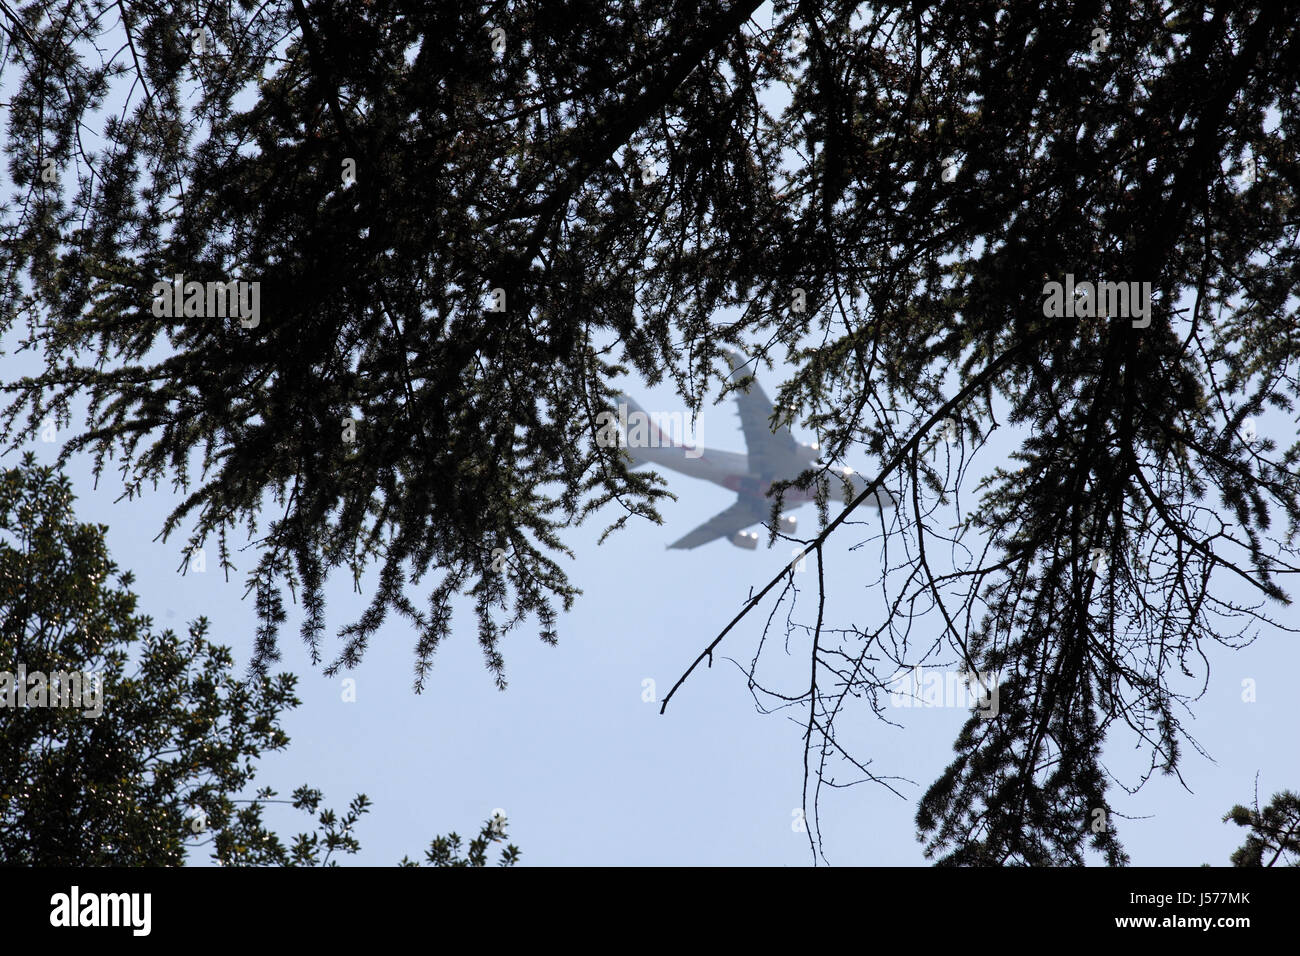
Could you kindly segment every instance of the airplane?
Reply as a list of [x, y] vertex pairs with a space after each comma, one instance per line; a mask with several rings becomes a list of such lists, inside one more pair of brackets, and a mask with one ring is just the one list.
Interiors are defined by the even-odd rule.
[[[738, 499], [730, 506], [671, 545], [668, 549], [692, 549], [724, 537], [733, 545], [750, 550], [758, 549], [759, 534], [744, 530], [755, 524], [769, 521], [772, 501], [767, 496], [774, 481], [794, 479], [820, 459], [819, 445], [795, 442], [788, 426], [782, 424], [774, 433], [769, 426], [774, 407], [755, 379], [746, 391], [737, 393], [736, 398], [748, 454], [714, 450], [672, 441], [628, 395], [619, 396], [627, 411], [620, 410], [619, 444], [633, 459], [634, 467], [646, 464], [659, 465], [695, 478], [711, 481], [736, 493]], [[785, 491], [783, 511], [815, 500], [815, 488], [804, 491], [792, 486]], [[637, 440], [635, 448], [627, 437], [627, 420], [633, 412], [646, 416], [639, 424], [648, 430], [648, 440]], [[866, 481], [849, 467], [829, 469], [852, 485], [851, 501], [866, 488]], [[887, 490], [880, 488], [866, 502], [880, 509], [897, 505]], [[738, 352], [724, 351], [733, 369], [733, 377], [742, 377], [745, 360]], [[796, 529], [796, 517], [789, 515], [780, 516], [780, 531], [791, 535]]]

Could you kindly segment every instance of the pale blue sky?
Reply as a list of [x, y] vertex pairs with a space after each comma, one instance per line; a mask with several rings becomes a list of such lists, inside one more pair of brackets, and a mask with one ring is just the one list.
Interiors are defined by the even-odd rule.
[[[412, 693], [413, 634], [398, 618], [389, 619], [356, 672], [357, 702], [343, 702], [342, 677], [327, 679], [312, 667], [297, 636], [298, 608], [282, 631], [283, 668], [299, 674], [302, 706], [284, 719], [292, 743], [286, 752], [264, 758], [257, 782], [287, 793], [304, 781], [324, 790], [328, 805], [341, 808], [359, 790], [375, 802], [359, 829], [362, 863], [384, 865], [421, 854], [431, 836], [454, 829], [468, 836], [498, 807], [505, 810], [524, 865], [621, 864], [809, 864], [807, 836], [791, 828], [802, 787], [802, 711], [758, 715], [737, 662], [749, 663], [768, 605], [726, 639], [711, 670], [697, 670], [664, 716], [643, 698], [643, 680], [654, 680], [659, 698], [735, 613], [752, 587], [761, 587], [789, 558], [788, 546], [748, 553], [720, 541], [690, 552], [670, 552], [664, 547], [733, 501], [725, 489], [665, 472], [680, 501], [663, 505], [664, 527], [637, 522], [599, 546], [596, 542], [613, 511], [564, 536], [577, 559], [566, 563], [572, 581], [585, 592], [559, 621], [559, 647], [546, 647], [525, 627], [504, 643], [509, 690], [498, 692], [482, 663], [470, 601], [460, 601], [454, 637], [440, 649], [423, 695]], [[1257, 771], [1263, 800], [1281, 788], [1300, 788], [1300, 700], [1291, 674], [1300, 674], [1300, 644], [1291, 636], [1266, 631], [1255, 645], [1237, 652], [1208, 647], [1213, 677], [1188, 726], [1213, 759], [1185, 748], [1182, 774], [1194, 794], [1159, 776], [1131, 799], [1112, 788], [1112, 806], [1135, 819], [1119, 822], [1134, 864], [1224, 864], [1244, 833], [1219, 819], [1234, 803], [1250, 801]], [[117, 501], [123, 486], [111, 467], [96, 490], [91, 486], [88, 455], [69, 468], [81, 520], [106, 523], [112, 558], [135, 573], [141, 608], [161, 630], [207, 615], [213, 640], [233, 646], [241, 674], [249, 659], [256, 622], [242, 582], [256, 557], [235, 552], [240, 571], [225, 582], [209, 549], [207, 573], [178, 574], [184, 530], [165, 543], [153, 540], [179, 497], [165, 484], [136, 502]], [[822, 827], [831, 863], [924, 865], [913, 822], [916, 800], [948, 762], [965, 710], [916, 708], [890, 712], [903, 728], [888, 727], [861, 708], [846, 713], [841, 726], [878, 775], [901, 777], [902, 800], [877, 785], [822, 792]], [[836, 622], [868, 625], [881, 613], [880, 593], [862, 586], [879, 571], [879, 547], [848, 548], [864, 535], [846, 527], [828, 544], [826, 581]], [[372, 594], [373, 573], [359, 597], [343, 574], [328, 587], [328, 632], [355, 620]], [[705, 446], [745, 450], [731, 402], [707, 409], [698, 430]], [[763, 673], [793, 689], [807, 683], [807, 653], [795, 641], [784, 660], [778, 628]], [[651, 412], [681, 408], [671, 389], [627, 381], [624, 389]], [[1144, 761], [1128, 737], [1115, 737], [1107, 761], [1131, 784]], [[32, 354], [12, 355], [17, 333], [5, 340], [0, 372], [6, 382], [40, 369]], [[979, 474], [1005, 461], [1012, 434], [1004, 428], [977, 461]], [[278, 806], [268, 818], [289, 835], [308, 822], [303, 814]], [[1284, 444], [1294, 440], [1296, 423], [1269, 419], [1258, 427]], [[33, 435], [28, 445], [43, 463], [53, 462], [59, 448]], [[1242, 678], [1257, 680], [1257, 703], [1241, 702]], [[1247, 598], [1236, 582], [1220, 577], [1224, 597]], [[760, 380], [773, 396], [781, 375], [760, 371]], [[815, 508], [796, 511], [804, 530], [815, 524]], [[1300, 626], [1300, 613], [1274, 608], [1275, 617]], [[845, 463], [871, 475], [874, 462], [850, 457]], [[796, 428], [797, 440], [817, 437]]]
[[[657, 704], [643, 702], [643, 680], [654, 679], [659, 698], [740, 606], [751, 586], [761, 586], [786, 559], [787, 549], [747, 552], [720, 541], [690, 552], [668, 552], [664, 546], [730, 503], [729, 491], [669, 473], [680, 501], [664, 505], [665, 527], [638, 522], [598, 547], [602, 520], [565, 536], [577, 557], [568, 570], [584, 594], [559, 622], [560, 646], [547, 647], [523, 629], [504, 643], [510, 687], [499, 693], [482, 664], [469, 602], [461, 602], [454, 638], [441, 649], [424, 694], [412, 693], [412, 633], [398, 620], [389, 620], [357, 670], [357, 702], [343, 702], [342, 678], [327, 679], [311, 668], [296, 632], [297, 608], [285, 628], [283, 668], [300, 674], [303, 705], [284, 720], [291, 747], [262, 761], [258, 782], [286, 793], [306, 781], [324, 790], [329, 804], [341, 807], [358, 790], [375, 800], [360, 829], [362, 863], [383, 865], [420, 852], [435, 832], [472, 832], [497, 807], [505, 810], [525, 864], [809, 864], [807, 837], [791, 828], [800, 801], [802, 727], [786, 714], [758, 715], [740, 670], [724, 657], [749, 662], [763, 618], [757, 617], [728, 636], [712, 670], [699, 669], [662, 717]], [[1116, 809], [1141, 819], [1120, 822], [1134, 864], [1223, 864], [1243, 834], [1218, 820], [1233, 803], [1250, 801], [1256, 770], [1264, 799], [1280, 788], [1298, 786], [1297, 698], [1289, 674], [1300, 673], [1300, 652], [1293, 638], [1269, 635], [1236, 654], [1211, 648], [1212, 681], [1189, 726], [1216, 762], [1187, 749], [1182, 773], [1196, 794], [1186, 794], [1169, 778], [1155, 778], [1134, 798], [1111, 794]], [[886, 726], [861, 709], [847, 712], [845, 726], [877, 774], [900, 776], [903, 801], [874, 784], [823, 793], [822, 826], [831, 863], [924, 865], [913, 822], [915, 801], [950, 759], [952, 738], [966, 714], [958, 709], [892, 710], [902, 729]], [[115, 503], [122, 485], [112, 472], [93, 490], [86, 455], [70, 468], [80, 519], [106, 523], [113, 559], [136, 572], [142, 608], [161, 629], [206, 614], [215, 640], [233, 646], [241, 670], [249, 659], [255, 620], [241, 582], [252, 557], [239, 558], [241, 573], [226, 584], [210, 559], [207, 573], [176, 574], [183, 535], [165, 544], [152, 540], [176, 499], [165, 486], [137, 501]], [[879, 597], [858, 583], [878, 569], [878, 548], [847, 551], [854, 539], [841, 532], [828, 549], [827, 581], [833, 610], [863, 626], [880, 614]], [[699, 430], [706, 445], [740, 451], [744, 446], [733, 404], [707, 408]], [[769, 648], [767, 675], [786, 677], [790, 688], [806, 682], [806, 655], [796, 641], [782, 664], [779, 640]], [[328, 588], [331, 631], [353, 620], [364, 604], [343, 578]], [[628, 384], [629, 392], [651, 411], [678, 408], [671, 391]], [[1132, 782], [1139, 756], [1116, 737], [1106, 758]], [[29, 354], [0, 359], [6, 381], [35, 370]], [[289, 808], [272, 808], [269, 819], [290, 833], [306, 819]], [[1242, 677], [1258, 680], [1258, 703], [1240, 702]], [[53, 462], [58, 446], [32, 438], [38, 461]], [[808, 505], [796, 512], [806, 528], [816, 521]], [[768, 372], [759, 378], [774, 394], [776, 379]], [[848, 465], [868, 472], [871, 462], [850, 459]]]

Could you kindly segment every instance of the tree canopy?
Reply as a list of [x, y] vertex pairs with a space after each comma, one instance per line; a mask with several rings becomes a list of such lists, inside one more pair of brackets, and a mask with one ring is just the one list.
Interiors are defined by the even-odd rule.
[[1243, 845], [1232, 854], [1231, 863], [1237, 867], [1271, 867], [1279, 864], [1293, 867], [1300, 866], [1300, 796], [1291, 791], [1281, 791], [1273, 796], [1268, 805], [1260, 809], [1257, 796], [1253, 809], [1238, 804], [1224, 816], [1224, 822], [1230, 821], [1250, 831]]
[[[200, 3], [192, 23], [153, 3], [62, 0], [5, 10], [9, 169], [15, 189], [0, 218], [9, 255], [0, 312], [4, 330], [24, 320], [45, 373], [7, 386], [6, 438], [14, 448], [49, 415], [69, 425], [74, 396], [90, 397], [84, 426], [63, 450], [121, 457], [129, 494], [168, 476], [189, 494], [163, 530], [187, 529], [190, 549], [215, 536], [223, 565], [233, 570], [226, 538], [242, 521], [262, 547], [247, 582], [259, 609], [258, 664], [276, 661], [283, 585], [303, 590], [303, 637], [322, 662], [327, 576], [379, 563], [379, 587], [362, 619], [341, 628], [326, 670], [354, 666], [390, 610], [414, 627], [417, 689], [450, 625], [453, 598], [472, 596], [486, 665], [504, 687], [501, 635], [532, 617], [546, 642], [576, 595], [563, 570], [564, 529], [598, 511], [615, 527], [654, 512], [662, 487], [592, 440], [619, 373], [670, 381], [693, 409], [729, 371], [723, 346], [791, 365], [776, 413], [815, 428], [831, 462], [859, 448], [881, 463], [872, 485], [890, 484], [902, 506], [876, 529], [893, 562], [879, 582], [886, 614], [845, 631], [813, 626], [806, 751], [819, 782], [831, 761], [863, 766], [836, 743], [833, 725], [847, 703], [882, 693], [886, 674], [906, 661], [911, 618], [935, 622], [947, 658], [1001, 677], [999, 715], [971, 718], [917, 816], [928, 853], [948, 863], [1080, 863], [1089, 847], [1113, 865], [1126, 859], [1115, 828], [1089, 828], [1092, 810], [1109, 810], [1100, 749], [1110, 730], [1126, 726], [1149, 750], [1152, 771], [1175, 772], [1185, 737], [1179, 718], [1205, 644], [1232, 644], [1286, 603], [1300, 529], [1300, 443], [1291, 431], [1255, 431], [1256, 416], [1296, 421], [1296, 115], [1300, 64], [1294, 4], [1001, 2], [877, 3], [596, 3]], [[183, 281], [261, 283], [257, 320], [158, 314], [156, 285]], [[1015, 467], [977, 467], [978, 452], [997, 428], [1015, 429]], [[1099, 287], [1050, 308], [1050, 283], [1125, 283], [1132, 295], [1103, 301]], [[808, 542], [816, 560], [852, 506]], [[1225, 581], [1249, 588], [1250, 602], [1224, 596]], [[522, 557], [498, 571], [498, 548]], [[422, 602], [407, 591], [434, 576]]]
[[[218, 865], [337, 866], [334, 854], [356, 854], [361, 848], [353, 827], [371, 804], [359, 793], [343, 814], [322, 806], [322, 792], [304, 785], [283, 801], [268, 787], [247, 798], [263, 754], [284, 749], [290, 740], [280, 727], [281, 713], [298, 706], [292, 674], [241, 681], [229, 649], [209, 642], [206, 618], [191, 623], [187, 638], [153, 630], [151, 618], [137, 613], [131, 571], [119, 572], [104, 546], [105, 527], [76, 522], [68, 478], [37, 465], [29, 452], [20, 467], [0, 471], [0, 664], [7, 685], [19, 674], [25, 678], [15, 691], [7, 691], [0, 731], [0, 862], [10, 865], [73, 866], [176, 866], [205, 850]], [[506, 820], [494, 817], [463, 854], [457, 833], [435, 837], [425, 857], [434, 866], [484, 866], [488, 845], [506, 840]], [[286, 841], [264, 821], [266, 809], [280, 802], [316, 817], [317, 826]], [[54, 696], [55, 674], [74, 674], [79, 694], [95, 678], [93, 694]], [[501, 849], [500, 865], [514, 865], [520, 851], [509, 843]]]

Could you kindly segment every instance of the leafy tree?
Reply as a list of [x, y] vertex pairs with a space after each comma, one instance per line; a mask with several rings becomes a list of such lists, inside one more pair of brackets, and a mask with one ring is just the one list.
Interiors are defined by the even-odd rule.
[[[213, 860], [226, 865], [332, 865], [331, 854], [358, 852], [353, 826], [370, 805], [364, 794], [357, 795], [344, 815], [320, 808], [321, 792], [303, 786], [287, 801], [274, 801], [275, 791], [263, 788], [252, 801], [238, 798], [255, 777], [258, 758], [289, 745], [279, 715], [300, 703], [293, 693], [295, 677], [285, 674], [245, 682], [235, 678], [230, 650], [210, 643], [204, 617], [191, 624], [185, 640], [168, 630], [156, 635], [149, 617], [137, 614], [130, 571], [119, 574], [104, 545], [104, 527], [76, 522], [67, 476], [36, 466], [29, 452], [20, 467], [0, 471], [0, 670], [52, 678], [54, 672], [96, 674], [100, 681], [91, 706], [85, 697], [66, 706], [17, 706], [16, 698], [0, 719], [0, 863], [35, 865], [181, 865], [190, 851], [208, 847]], [[317, 817], [319, 827], [296, 835], [288, 846], [262, 820], [268, 802], [286, 802]], [[515, 863], [519, 851], [510, 845], [503, 854], [503, 866]], [[505, 820], [496, 820], [491, 839], [505, 838]], [[28, 704], [43, 703], [22, 686]], [[483, 856], [476, 840], [470, 857]]]
[[[490, 844], [500, 841], [505, 835], [505, 821], [499, 817], [492, 817], [485, 822], [478, 836], [470, 842], [467, 855], [461, 855], [461, 838], [455, 831], [444, 837], [435, 837], [425, 855], [426, 860], [430, 865], [438, 867], [483, 867], [487, 865], [487, 850]], [[510, 866], [515, 864], [519, 857], [519, 850], [511, 844], [502, 849], [498, 866]], [[419, 863], [404, 857], [399, 866], [419, 866]]]
[[1270, 803], [1261, 811], [1257, 797], [1252, 809], [1240, 805], [1234, 806], [1224, 818], [1224, 822], [1231, 821], [1251, 831], [1244, 844], [1233, 853], [1231, 860], [1234, 867], [1271, 867], [1280, 862], [1287, 866], [1300, 866], [1300, 797], [1290, 791], [1283, 791], [1274, 795]]
[[[1127, 728], [1148, 751], [1151, 772], [1176, 773], [1186, 737], [1179, 716], [1207, 644], [1243, 642], [1287, 596], [1300, 534], [1300, 442], [1255, 428], [1255, 416], [1294, 417], [1297, 390], [1296, 119], [1300, 73], [1294, 5], [1204, 2], [1179, 5], [953, 0], [934, 4], [772, 3], [769, 26], [753, 20], [759, 3], [518, 3], [198, 4], [194, 24], [213, 45], [192, 54], [186, 25], [152, 3], [61, 0], [6, 13], [14, 81], [7, 148], [17, 192], [0, 220], [11, 255], [0, 311], [6, 329], [24, 317], [46, 371], [9, 386], [8, 441], [17, 445], [49, 415], [67, 425], [74, 396], [90, 396], [85, 430], [63, 448], [121, 455], [129, 494], [166, 475], [189, 489], [191, 453], [202, 448], [202, 479], [163, 530], [192, 519], [188, 549], [215, 535], [227, 568], [226, 534], [242, 520], [254, 535], [268, 491], [280, 507], [248, 580], [260, 614], [259, 663], [275, 661], [283, 584], [303, 588], [303, 639], [320, 654], [327, 574], [381, 564], [373, 605], [340, 636], [327, 672], [354, 665], [390, 609], [416, 628], [416, 688], [450, 627], [453, 596], [472, 595], [487, 666], [504, 687], [501, 635], [533, 614], [546, 641], [575, 594], [560, 566], [564, 528], [597, 510], [655, 519], [661, 487], [591, 440], [618, 373], [671, 381], [693, 409], [728, 370], [722, 345], [793, 365], [775, 413], [815, 428], [830, 463], [860, 449], [882, 462], [869, 487], [832, 516], [825, 467], [800, 479], [821, 482], [825, 528], [808, 543], [819, 569], [829, 534], [875, 534], [892, 562], [878, 582], [886, 615], [841, 627], [809, 622], [811, 682], [775, 693], [807, 708], [806, 777], [817, 791], [840, 765], [864, 772], [833, 730], [858, 700], [873, 706], [891, 671], [930, 660], [1000, 675], [998, 716], [971, 715], [952, 764], [923, 797], [916, 820], [928, 854], [950, 864], [1124, 863], [1113, 810], [1100, 754], [1112, 731]], [[151, 291], [173, 277], [262, 282], [260, 324], [154, 315]], [[1050, 315], [1047, 282], [1138, 282], [1128, 313], [1097, 316], [1097, 294]], [[885, 482], [903, 505], [863, 533], [852, 510]], [[1006, 424], [1018, 469], [978, 454]], [[760, 588], [741, 617], [769, 595], [792, 596], [793, 573]], [[943, 640], [913, 649], [917, 617]], [[424, 609], [405, 591], [435, 573]], [[103, 150], [88, 154], [84, 128], [98, 130]], [[1225, 581], [1251, 589], [1247, 601], [1225, 595]]]
[[[303, 786], [294, 792], [290, 801], [275, 801], [275, 791], [268, 788], [259, 792], [255, 800], [238, 811], [236, 824], [215, 840], [215, 854], [219, 860], [231, 857], [240, 865], [315, 866], [319, 865], [338, 866], [331, 857], [336, 850], [351, 855], [360, 851], [360, 843], [352, 831], [361, 816], [369, 812], [370, 802], [365, 794], [357, 794], [343, 816], [330, 809], [319, 810], [322, 792]], [[461, 837], [455, 832], [434, 838], [426, 855], [427, 863], [437, 867], [486, 867], [488, 846], [506, 840], [508, 827], [504, 818], [497, 816], [486, 821], [479, 836], [471, 842], [467, 857], [460, 854]], [[286, 847], [275, 834], [264, 829], [262, 819], [265, 804], [289, 802], [294, 808], [317, 815], [318, 830], [296, 835], [291, 845]], [[511, 843], [501, 848], [498, 866], [514, 866], [520, 858], [520, 850]], [[398, 866], [420, 866], [404, 856]]]

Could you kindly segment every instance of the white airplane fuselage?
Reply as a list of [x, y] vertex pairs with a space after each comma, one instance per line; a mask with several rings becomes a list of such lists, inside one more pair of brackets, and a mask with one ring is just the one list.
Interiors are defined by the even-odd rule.
[[[798, 473], [774, 476], [770, 481], [749, 472], [749, 460], [746, 454], [702, 448], [684, 448], [680, 446], [650, 446], [626, 448], [635, 461], [661, 466], [691, 477], [711, 482], [738, 494], [766, 498], [773, 480], [789, 480], [797, 477]], [[813, 488], [805, 492], [793, 487], [786, 490], [783, 501], [783, 510], [789, 510], [814, 500]], [[815, 450], [811, 450], [808, 462], [810, 466], [815, 457]]]
[[[795, 441], [787, 424], [772, 428], [773, 406], [756, 382], [751, 382], [735, 396], [748, 451], [744, 454], [703, 448], [696, 433], [694, 443], [686, 435], [695, 431], [687, 414], [669, 412], [666, 421], [679, 440], [672, 438], [631, 398], [623, 394], [616, 409], [599, 413], [597, 441], [608, 448], [615, 440], [637, 465], [652, 464], [726, 488], [737, 496], [733, 504], [668, 547], [689, 550], [722, 538], [739, 547], [755, 550], [759, 535], [744, 529], [770, 520], [773, 498], [768, 495], [774, 482], [794, 480], [819, 462], [819, 446]], [[848, 502], [863, 492], [867, 483], [850, 469], [842, 466], [826, 469], [842, 482], [832, 482], [831, 494]], [[782, 497], [781, 511], [789, 511], [816, 499], [816, 485], [807, 491], [788, 486]], [[877, 507], [893, 507], [895, 503], [887, 491], [878, 489], [872, 502]], [[780, 517], [781, 532], [793, 534], [797, 520], [792, 516]], [[733, 351], [727, 355], [736, 374], [743, 364], [743, 358]]]

